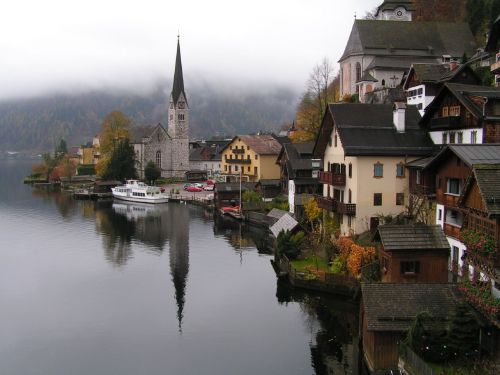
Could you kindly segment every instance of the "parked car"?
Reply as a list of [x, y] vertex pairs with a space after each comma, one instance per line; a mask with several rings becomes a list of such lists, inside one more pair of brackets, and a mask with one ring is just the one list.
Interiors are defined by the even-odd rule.
[[206, 181], [206, 185], [215, 185], [215, 181], [214, 180], [210, 180], [210, 179]]
[[216, 185], [211, 184], [213, 185], [208, 185], [208, 184], [202, 188], [204, 189], [202, 190], [209, 191], [213, 191], [215, 186]]
[[194, 183], [193, 185], [199, 188], [203, 188], [203, 184], [201, 183]]
[[183, 190], [187, 190], [188, 188], [192, 186], [190, 183], [186, 183], [183, 188]]
[[189, 192], [201, 192], [202, 190], [203, 189], [196, 186], [192, 185], [193, 186], [189, 186], [186, 190]]

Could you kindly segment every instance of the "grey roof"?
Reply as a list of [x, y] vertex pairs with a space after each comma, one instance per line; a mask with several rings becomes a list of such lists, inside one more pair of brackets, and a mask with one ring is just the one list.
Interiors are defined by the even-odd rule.
[[308, 142], [301, 144], [295, 144], [291, 143], [283, 144], [283, 149], [280, 154], [280, 158], [286, 155], [286, 160], [289, 176], [289, 178], [294, 179], [298, 170], [312, 170], [312, 163], [313, 155], [312, 153], [314, 145], [314, 142]]
[[435, 168], [440, 166], [442, 159], [451, 153], [455, 154], [458, 157], [467, 165], [471, 168], [476, 164], [495, 164], [500, 163], [500, 144], [451, 144], [453, 145], [448, 145], [444, 148], [430, 161], [425, 168]]
[[487, 209], [489, 216], [500, 216], [500, 164], [494, 164], [492, 165], [476, 165], [474, 168], [474, 174], [482, 197]]
[[361, 284], [363, 304], [368, 327], [368, 331], [382, 331], [403, 332], [407, 330], [418, 313], [424, 311], [428, 311], [435, 319], [444, 321], [447, 320], [457, 303], [457, 290], [454, 284], [399, 283], [374, 283], [366, 284]]
[[476, 43], [468, 25], [464, 23], [440, 22], [418, 22], [396, 21], [362, 20], [355, 20], [348, 42], [340, 61], [350, 56], [357, 55], [397, 56], [398, 60], [401, 56], [413, 56], [416, 63], [421, 58], [440, 58], [444, 55], [449, 55], [453, 57], [461, 57], [465, 52], [468, 56], [472, 56], [476, 49]]
[[440, 225], [432, 225], [415, 224], [411, 225], [385, 225], [378, 227], [375, 238], [380, 240], [385, 251], [412, 250], [449, 250], [450, 246], [446, 238]]
[[174, 77], [172, 92], [171, 94], [173, 101], [176, 105], [179, 98], [182, 93], [187, 103], [187, 97], [184, 90], [184, 85], [182, 67], [180, 47], [180, 43], [178, 38], [176, 58]]
[[287, 214], [287, 211], [282, 210], [274, 208], [266, 215], [269, 217], [275, 218], [278, 219], [282, 217], [283, 215]]
[[158, 125], [151, 125], [135, 126], [130, 128], [131, 138], [131, 142], [134, 143], [142, 143], [143, 138], [146, 138], [150, 136], [153, 132], [157, 126], [163, 126], [160, 124], [156, 124]]
[[[408, 70], [411, 66], [415, 59], [411, 57], [401, 57], [389, 56], [385, 57], [381, 56], [376, 56], [370, 63], [365, 70], [369, 70], [379, 68], [401, 70]], [[432, 63], [436, 61], [436, 58], [423, 58], [419, 59], [419, 61], [428, 63]]]
[[[393, 123], [393, 104], [368, 104], [340, 103], [329, 105], [326, 116], [331, 115], [338, 132], [346, 156], [375, 155], [407, 155], [422, 156], [432, 154], [435, 147], [425, 130], [418, 125], [420, 114], [415, 106], [407, 106], [405, 114], [405, 132], [398, 132]], [[322, 132], [324, 124], [329, 122], [323, 120], [315, 148], [315, 153], [321, 137], [331, 134], [331, 128], [327, 132]], [[324, 148], [326, 148], [325, 139], [323, 139]], [[319, 152], [324, 153], [324, 149]]]
[[280, 217], [276, 223], [270, 227], [270, 229], [273, 235], [277, 238], [280, 232], [283, 231], [288, 231], [286, 230], [292, 231], [298, 224], [298, 223], [290, 214], [286, 213], [284, 215]]
[[406, 163], [406, 167], [411, 168], [423, 168], [425, 167], [433, 160], [434, 156], [435, 155], [427, 157], [421, 158], [420, 158], [408, 163]]
[[278, 141], [278, 138], [272, 135], [268, 134], [264, 134], [260, 135], [239, 135], [234, 137], [231, 142], [227, 143], [224, 149], [226, 149], [232, 143], [237, 139], [239, 139], [252, 150], [256, 153], [262, 155], [278, 155], [282, 148], [282, 144], [280, 143], [281, 137]]
[[366, 70], [362, 76], [359, 80], [358, 82], [378, 82], [378, 80], [376, 79]]
[[421, 82], [437, 82], [441, 80], [443, 76], [450, 72], [449, 69], [446, 65], [440, 64], [420, 63], [412, 64], [412, 68], [418, 77]]

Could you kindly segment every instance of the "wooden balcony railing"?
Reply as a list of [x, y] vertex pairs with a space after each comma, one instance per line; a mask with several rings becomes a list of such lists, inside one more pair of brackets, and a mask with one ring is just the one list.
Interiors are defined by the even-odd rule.
[[320, 171], [319, 174], [319, 179], [322, 183], [331, 185], [336, 186], [345, 186], [346, 182], [346, 175], [344, 174], [336, 174], [338, 173]]
[[443, 230], [446, 236], [447, 236], [460, 240], [460, 231], [462, 229], [458, 226], [447, 223], [444, 223]]
[[356, 204], [339, 202], [333, 198], [323, 197], [318, 196], [316, 199], [319, 207], [326, 210], [330, 212], [336, 212], [342, 214], [353, 216], [357, 215], [356, 214]]
[[444, 205], [450, 207], [458, 207], [458, 203], [459, 197], [458, 195], [454, 195], [443, 193], [442, 191], [438, 191], [436, 195], [436, 203]]
[[447, 116], [449, 117], [445, 117], [433, 118], [429, 120], [430, 129], [451, 128], [456, 128], [460, 126], [460, 117], [458, 116]]

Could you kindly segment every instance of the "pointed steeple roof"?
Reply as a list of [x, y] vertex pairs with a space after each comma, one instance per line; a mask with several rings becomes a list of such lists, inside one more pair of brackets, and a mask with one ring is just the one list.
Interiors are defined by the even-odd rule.
[[182, 67], [179, 36], [178, 37], [177, 50], [175, 68], [174, 78], [172, 92], [172, 99], [175, 105], [176, 105], [178, 101], [182, 92], [187, 103], [187, 97], [184, 91], [184, 85]]

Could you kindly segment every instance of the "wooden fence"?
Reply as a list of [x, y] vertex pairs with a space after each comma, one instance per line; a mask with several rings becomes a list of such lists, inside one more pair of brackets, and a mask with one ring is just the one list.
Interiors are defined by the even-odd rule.
[[425, 361], [406, 345], [402, 344], [401, 347], [402, 358], [405, 365], [405, 369], [412, 375], [437, 375], [434, 371]]

